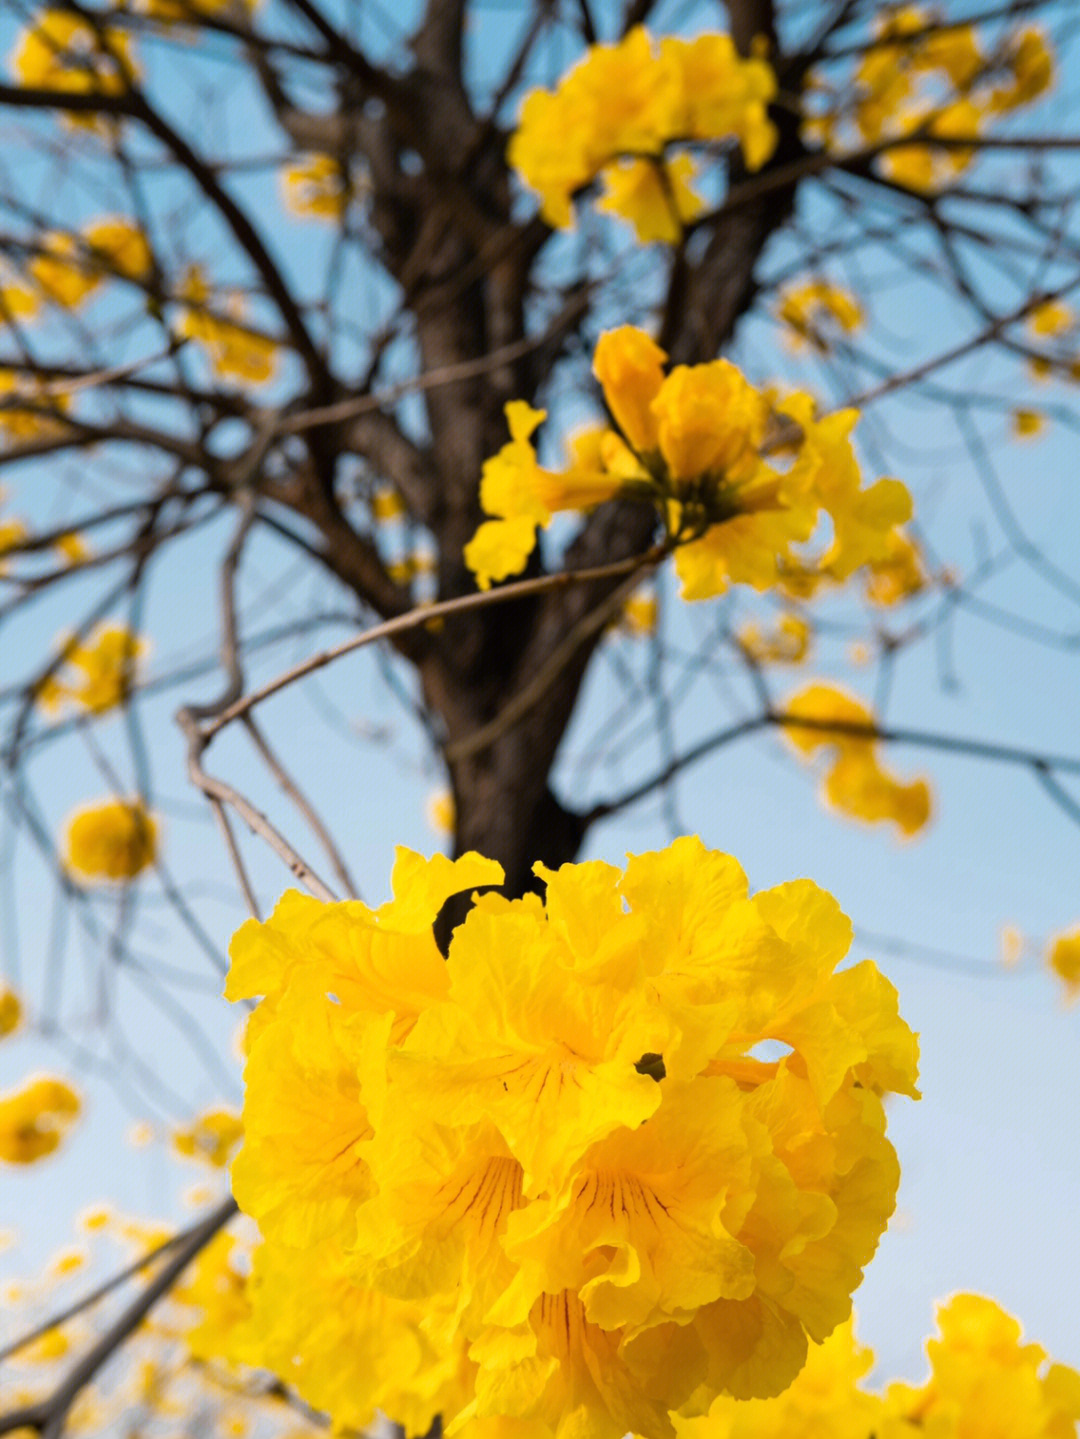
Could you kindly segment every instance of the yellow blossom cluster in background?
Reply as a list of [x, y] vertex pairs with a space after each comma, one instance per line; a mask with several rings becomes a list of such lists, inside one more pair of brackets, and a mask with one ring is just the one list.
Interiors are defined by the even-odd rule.
[[[64, 1433], [76, 1439], [152, 1433], [162, 1439], [260, 1439], [308, 1439], [327, 1432], [316, 1416], [306, 1416], [289, 1395], [271, 1386], [266, 1375], [225, 1365], [206, 1347], [242, 1314], [238, 1299], [254, 1242], [249, 1225], [234, 1225], [235, 1233], [218, 1235], [185, 1272], [181, 1280], [126, 1340], [105, 1374], [88, 1382], [65, 1420]], [[49, 1326], [32, 1342], [19, 1345], [4, 1361], [3, 1411], [47, 1400], [143, 1283], [154, 1278], [158, 1263], [152, 1259], [111, 1294], [108, 1289], [86, 1308], [80, 1305], [102, 1270], [110, 1275], [145, 1257], [175, 1236], [165, 1223], [130, 1218], [100, 1205], [84, 1210], [79, 1219], [80, 1242], [58, 1250], [36, 1276], [0, 1287], [4, 1323], [0, 1344], [34, 1331], [50, 1317], [75, 1309], [73, 1316]], [[18, 1436], [38, 1432], [16, 1429]]]
[[66, 642], [62, 648], [63, 666], [42, 683], [37, 694], [38, 703], [48, 713], [54, 713], [69, 704], [94, 715], [101, 715], [125, 703], [137, 680], [137, 663], [147, 652], [149, 643], [122, 625], [101, 625], [83, 642], [76, 640]]
[[[786, 575], [799, 572], [843, 581], [860, 568], [889, 561], [911, 511], [911, 495], [900, 481], [886, 477], [864, 487], [850, 436], [858, 416], [851, 408], [820, 418], [810, 395], [796, 392], [780, 400], [755, 387], [726, 359], [664, 371], [666, 353], [642, 330], [627, 325], [599, 337], [593, 364], [616, 428], [590, 430], [578, 436], [567, 469], [557, 473], [540, 468], [530, 437], [546, 415], [518, 400], [505, 407], [512, 440], [484, 464], [480, 490], [481, 507], [491, 516], [465, 548], [465, 558], [482, 588], [523, 570], [535, 545], [538, 527], [547, 525], [556, 511], [587, 509], [615, 496], [655, 505], [674, 550], [685, 599], [711, 598], [737, 582], [762, 590], [784, 584]], [[830, 521], [831, 537], [818, 553], [800, 547], [812, 540], [824, 515]], [[766, 448], [779, 463], [765, 459]]]
[[282, 186], [285, 205], [290, 212], [297, 216], [340, 222], [346, 213], [354, 191], [348, 173], [335, 155], [315, 153], [300, 157], [282, 170]]
[[740, 629], [737, 636], [740, 647], [753, 662], [760, 665], [801, 663], [808, 657], [813, 641], [813, 632], [809, 622], [804, 616], [793, 612], [784, 612], [778, 616], [774, 624], [768, 629], [764, 629], [755, 621], [749, 622]]
[[706, 34], [692, 40], [666, 36], [657, 43], [638, 25], [615, 45], [594, 45], [553, 91], [538, 89], [527, 96], [508, 150], [508, 161], [541, 199], [541, 213], [550, 225], [564, 229], [572, 224], [574, 197], [599, 177], [606, 191], [598, 206], [632, 223], [641, 242], [678, 243], [684, 226], [706, 207], [692, 186], [701, 164], [688, 147], [702, 154], [718, 142], [738, 142], [747, 169], [757, 170], [771, 157], [778, 135], [766, 111], [776, 92], [776, 77], [765, 59], [740, 57], [729, 34]]
[[109, 800], [84, 807], [71, 816], [66, 825], [63, 863], [73, 877], [81, 882], [104, 882], [127, 883], [154, 863], [157, 851], [158, 830], [156, 821], [139, 799], [129, 800]]
[[27, 271], [43, 298], [63, 308], [74, 308], [98, 290], [108, 278], [118, 278], [138, 282], [149, 277], [153, 262], [149, 245], [143, 232], [131, 219], [109, 215], [89, 222], [76, 233], [47, 233], [41, 238], [39, 252], [28, 262]]
[[1074, 1002], [1080, 997], [1080, 926], [1072, 930], [1056, 936], [1050, 943], [1047, 954], [1047, 963], [1055, 975], [1064, 983], [1067, 1001]]
[[363, 1427], [379, 1408], [418, 1433], [440, 1412], [451, 1434], [473, 1423], [521, 1425], [529, 1436], [674, 1439], [671, 1412], [704, 1413], [718, 1393], [758, 1397], [780, 1393], [803, 1365], [809, 1340], [820, 1342], [850, 1313], [850, 1297], [893, 1209], [899, 1167], [884, 1134], [883, 1093], [915, 1094], [916, 1041], [897, 1013], [895, 992], [869, 960], [838, 971], [851, 943], [851, 925], [831, 897], [804, 880], [752, 895], [738, 863], [686, 837], [662, 852], [631, 857], [625, 872], [600, 861], [537, 871], [547, 899], [480, 894], [442, 959], [431, 926], [451, 893], [502, 882], [501, 867], [472, 853], [456, 861], [398, 850], [391, 901], [377, 909], [286, 894], [269, 921], [244, 924], [232, 944], [228, 997], [262, 997], [248, 1024], [243, 1146], [233, 1165], [233, 1193], [262, 1230], [249, 1289], [250, 1317], [234, 1328], [227, 1354], [271, 1369], [342, 1426]]
[[[1028, 25], [986, 42], [973, 23], [944, 26], [921, 5], [903, 5], [889, 9], [877, 23], [875, 38], [852, 73], [828, 81], [819, 73], [811, 83], [806, 132], [829, 149], [841, 150], [884, 145], [875, 162], [883, 174], [896, 183], [917, 191], [935, 191], [968, 168], [976, 156], [978, 137], [1001, 116], [1033, 103], [1048, 91], [1054, 81], [1054, 58], [1042, 28]], [[894, 144], [908, 136], [974, 142], [970, 145]]]
[[[19, 34], [9, 57], [10, 70], [16, 80], [25, 87], [38, 87], [75, 94], [121, 95], [129, 89], [137, 73], [132, 54], [130, 37], [124, 29], [103, 24], [96, 25], [73, 10], [56, 7], [42, 9]], [[74, 125], [95, 126], [96, 118], [71, 111], [67, 118]]]
[[789, 342], [793, 350], [809, 345], [822, 354], [831, 349], [832, 336], [838, 333], [851, 333], [863, 326], [864, 318], [862, 307], [851, 293], [820, 278], [816, 278], [801, 284], [786, 287], [778, 297], [776, 315], [787, 329]]
[[856, 1342], [851, 1324], [840, 1326], [824, 1344], [811, 1352], [806, 1366], [787, 1391], [777, 1399], [737, 1403], [724, 1397], [716, 1401], [706, 1418], [676, 1421], [679, 1439], [1072, 1439], [1080, 1416], [1080, 1374], [1064, 1365], [1047, 1363], [1045, 1351], [1037, 1345], [1021, 1343], [1021, 1326], [992, 1300], [972, 1294], [957, 1294], [938, 1308], [939, 1336], [927, 1342], [931, 1373], [923, 1386], [893, 1383], [882, 1392], [871, 1392], [862, 1381], [874, 1362], [872, 1352]]
[[[182, 279], [178, 293], [181, 306], [177, 329], [179, 335], [197, 342], [204, 350], [214, 373], [220, 377], [258, 384], [273, 379], [277, 365], [278, 345], [272, 338], [243, 322], [243, 298], [237, 294], [222, 296], [213, 292], [201, 266], [191, 264]], [[226, 313], [220, 313], [217, 307], [223, 303]]]
[[[21, 373], [7, 366], [0, 365], [0, 448], [6, 440], [29, 442], [45, 440], [55, 436], [64, 430], [63, 414], [70, 407], [70, 397], [62, 391], [51, 390], [47, 382], [35, 375]], [[24, 529], [17, 538], [26, 536]], [[0, 554], [4, 547], [0, 541]]]
[[187, 1126], [175, 1130], [172, 1136], [173, 1148], [182, 1156], [199, 1160], [216, 1168], [223, 1168], [228, 1165], [242, 1137], [242, 1127], [239, 1115], [229, 1109], [215, 1108], [202, 1112]]
[[[785, 715], [809, 724], [784, 723], [785, 736], [800, 753], [809, 758], [822, 749], [830, 755], [822, 790], [825, 802], [842, 813], [865, 822], [891, 822], [907, 837], [916, 834], [928, 823], [932, 809], [929, 786], [922, 778], [905, 784], [882, 768], [872, 734], [858, 734], [859, 728], [874, 731], [874, 715], [865, 705], [839, 688], [819, 683], [808, 687], [791, 697], [785, 708]], [[829, 727], [834, 724], [853, 727], [854, 731]]]
[[80, 1112], [81, 1104], [76, 1091], [64, 1081], [52, 1075], [30, 1076], [15, 1090], [0, 1094], [0, 1161], [20, 1165], [33, 1163], [55, 1151]]

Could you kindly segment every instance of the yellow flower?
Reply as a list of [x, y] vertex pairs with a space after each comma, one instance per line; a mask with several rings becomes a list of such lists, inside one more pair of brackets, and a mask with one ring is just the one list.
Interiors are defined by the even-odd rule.
[[174, 1130], [172, 1138], [174, 1147], [181, 1155], [202, 1160], [214, 1167], [221, 1168], [227, 1166], [244, 1132], [238, 1115], [226, 1109], [209, 1109], [200, 1114], [188, 1127]]
[[47, 384], [35, 376], [18, 372], [8, 367], [0, 366], [0, 443], [6, 438], [30, 442], [51, 437], [63, 431], [62, 413], [69, 407], [70, 399], [66, 393], [50, 393]]
[[1064, 982], [1066, 996], [1071, 1002], [1080, 996], [1080, 928], [1073, 931], [1061, 934], [1055, 938], [1049, 948], [1047, 962], [1055, 974]]
[[1059, 300], [1047, 300], [1036, 306], [1027, 315], [1027, 326], [1035, 336], [1054, 338], [1066, 333], [1075, 325], [1075, 316], [1070, 306]]
[[803, 616], [789, 612], [781, 613], [771, 631], [763, 631], [755, 621], [746, 625], [738, 632], [738, 641], [745, 653], [758, 664], [799, 664], [807, 657], [812, 643], [812, 631], [809, 623]]
[[1042, 412], [1026, 408], [1019, 408], [1012, 411], [1011, 422], [1012, 432], [1015, 437], [1023, 439], [1028, 438], [1036, 438], [1044, 432], [1046, 424], [1046, 417]]
[[[45, 8], [20, 33], [10, 57], [10, 66], [17, 80], [26, 87], [41, 87], [73, 93], [111, 95], [122, 94], [129, 88], [136, 74], [131, 54], [130, 38], [124, 30], [92, 23], [80, 15], [61, 9]], [[86, 123], [82, 116], [73, 116], [73, 123]]]
[[815, 683], [790, 698], [785, 713], [793, 719], [813, 722], [808, 724], [784, 723], [784, 732], [789, 741], [807, 757], [823, 747], [831, 753], [824, 781], [823, 799], [842, 813], [865, 822], [893, 822], [906, 837], [916, 834], [928, 823], [931, 811], [930, 790], [924, 779], [904, 784], [882, 768], [878, 760], [873, 738], [874, 720], [870, 710], [839, 688]]
[[1021, 1325], [989, 1298], [960, 1293], [938, 1309], [939, 1338], [927, 1342], [931, 1373], [925, 1385], [892, 1384], [887, 1392], [880, 1439], [912, 1439], [921, 1434], [961, 1439], [976, 1435], [981, 1439], [1053, 1439], [1072, 1434], [1080, 1417], [1080, 1374], [1061, 1364], [1046, 1365], [1046, 1352], [1037, 1344], [1021, 1344]]
[[790, 330], [789, 340], [794, 350], [807, 344], [826, 354], [830, 348], [829, 330], [850, 333], [860, 328], [864, 321], [862, 309], [855, 297], [848, 292], [820, 278], [784, 290], [778, 298], [777, 316]]
[[618, 621], [618, 627], [630, 635], [637, 637], [655, 635], [658, 625], [659, 603], [656, 594], [639, 591], [632, 595], [624, 602]]
[[864, 588], [867, 599], [872, 604], [880, 606], [892, 606], [917, 594], [924, 589], [929, 580], [919, 546], [910, 536], [898, 529], [889, 534], [884, 555], [870, 561], [866, 568]]
[[157, 847], [157, 824], [140, 800], [109, 800], [80, 809], [69, 819], [66, 832], [64, 864], [74, 878], [80, 881], [128, 882], [154, 863]]
[[92, 714], [99, 715], [124, 704], [133, 690], [137, 676], [136, 663], [148, 650], [148, 643], [122, 625], [104, 625], [95, 630], [86, 643], [70, 641], [63, 646], [64, 666], [51, 676], [38, 694], [38, 701], [46, 711], [53, 711], [70, 702]]
[[0, 985], [0, 1038], [4, 1038], [14, 1032], [19, 1026], [22, 1020], [23, 1014], [22, 1004], [15, 992], [6, 986]]
[[[545, 415], [518, 400], [506, 407], [513, 440], [484, 466], [480, 490], [481, 507], [496, 518], [481, 525], [464, 554], [481, 587], [523, 570], [535, 545], [536, 530], [559, 509], [585, 509], [617, 495], [655, 506], [676, 549], [675, 564], [687, 599], [709, 598], [736, 582], [762, 589], [791, 578], [798, 564], [791, 546], [810, 539], [822, 510], [832, 521], [832, 543], [823, 555], [800, 565], [842, 581], [859, 567], [890, 559], [898, 526], [911, 517], [911, 496], [898, 480], [884, 479], [864, 488], [850, 437], [858, 413], [851, 409], [818, 419], [811, 396], [795, 393], [777, 405], [725, 359], [664, 372], [665, 353], [644, 332], [627, 325], [599, 337], [593, 366], [618, 429], [590, 433], [580, 440], [566, 470], [556, 473], [540, 469], [529, 437]], [[787, 471], [772, 468], [761, 456], [769, 438], [786, 432], [786, 451], [795, 453]]]
[[738, 140], [748, 169], [758, 170], [774, 151], [778, 136], [766, 110], [776, 91], [776, 78], [765, 60], [741, 58], [728, 35], [704, 35], [695, 40], [665, 38], [657, 51], [649, 34], [638, 25], [614, 45], [595, 44], [552, 92], [537, 90], [527, 96], [508, 149], [509, 163], [541, 198], [541, 214], [553, 226], [565, 228], [572, 224], [574, 196], [601, 175], [608, 190], [601, 207], [634, 223], [641, 241], [677, 243], [684, 226], [703, 206], [688, 184], [695, 163], [684, 153], [669, 155], [670, 146], [687, 141]]
[[40, 252], [29, 262], [28, 271], [50, 301], [64, 308], [74, 308], [95, 291], [103, 280], [86, 263], [85, 254], [76, 237], [69, 234], [48, 232], [42, 238]]
[[[537, 870], [547, 897], [479, 896], [441, 961], [430, 928], [448, 894], [501, 876], [477, 856], [427, 861], [399, 850], [392, 900], [375, 914], [355, 902], [326, 904], [289, 895], [267, 924], [248, 922], [234, 941], [229, 993], [265, 995], [249, 1025], [243, 1148], [234, 1165], [235, 1195], [262, 1230], [246, 1319], [230, 1356], [274, 1368], [342, 1426], [366, 1424], [375, 1405], [411, 1425], [441, 1409], [451, 1436], [476, 1424], [508, 1439], [615, 1439], [631, 1430], [649, 1439], [674, 1439], [671, 1412], [686, 1403], [701, 1413], [718, 1393], [759, 1397], [783, 1391], [803, 1363], [809, 1338], [819, 1342], [848, 1317], [851, 1295], [893, 1208], [899, 1167], [884, 1134], [883, 1093], [914, 1094], [916, 1041], [897, 1013], [896, 994], [869, 961], [841, 970], [852, 928], [831, 899], [805, 880], [753, 895], [736, 861], [686, 837], [661, 853], [632, 857], [625, 872], [600, 862]], [[366, 1346], [376, 1319], [399, 1358], [394, 1386]], [[781, 1057], [760, 1057], [768, 1039]]]
[[89, 558], [91, 551], [89, 546], [83, 537], [77, 531], [70, 531], [57, 537], [54, 546], [57, 553], [70, 565], [76, 565], [82, 563]]
[[681, 239], [684, 227], [704, 210], [705, 204], [690, 184], [698, 171], [695, 163], [688, 155], [678, 155], [668, 162], [651, 158], [620, 159], [601, 171], [605, 194], [595, 208], [619, 215], [633, 224], [639, 242], [645, 244], [655, 241], [674, 245]]
[[316, 153], [302, 157], [284, 169], [282, 175], [285, 205], [293, 214], [338, 222], [343, 218], [348, 208], [352, 192], [348, 175], [338, 158], [328, 154]]
[[440, 790], [430, 796], [425, 807], [425, 814], [429, 826], [438, 833], [449, 836], [453, 834], [456, 820], [456, 810], [452, 794], [446, 790]]
[[190, 265], [181, 286], [179, 298], [184, 301], [177, 327], [178, 334], [196, 341], [204, 347], [213, 370], [219, 376], [261, 384], [273, 378], [277, 366], [278, 345], [271, 337], [242, 323], [242, 299], [235, 295], [223, 297], [227, 314], [217, 314], [211, 305], [212, 294], [208, 283], [199, 266]]
[[52, 1076], [37, 1076], [29, 1079], [17, 1090], [0, 1095], [0, 1161], [18, 1164], [32, 1163], [56, 1151], [80, 1112], [81, 1104], [77, 1093], [65, 1082]]

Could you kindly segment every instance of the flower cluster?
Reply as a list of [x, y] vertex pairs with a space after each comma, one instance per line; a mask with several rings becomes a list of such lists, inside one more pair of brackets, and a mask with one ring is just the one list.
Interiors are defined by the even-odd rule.
[[782, 291], [777, 304], [777, 316], [787, 328], [792, 348], [798, 349], [808, 344], [821, 353], [827, 353], [831, 347], [832, 336], [838, 333], [851, 333], [860, 328], [864, 321], [862, 307], [850, 292], [817, 278], [798, 285], [789, 286]]
[[[20, 33], [9, 59], [10, 69], [17, 81], [27, 87], [40, 87], [75, 94], [121, 95], [129, 89], [136, 75], [129, 36], [123, 29], [94, 22], [73, 11], [58, 7], [43, 9]], [[94, 126], [95, 119], [72, 111], [68, 117], [71, 124]]]
[[78, 1095], [66, 1082], [52, 1076], [41, 1075], [29, 1078], [18, 1089], [0, 1095], [0, 1161], [13, 1164], [31, 1164], [54, 1152], [79, 1114], [81, 1105]]
[[[940, 25], [922, 5], [902, 5], [880, 20], [874, 40], [853, 72], [838, 80], [834, 90], [818, 75], [815, 88], [826, 97], [824, 108], [813, 109], [807, 128], [829, 147], [886, 144], [876, 162], [884, 175], [896, 183], [918, 191], [933, 191], [969, 167], [976, 155], [979, 135], [1000, 116], [1033, 103], [1052, 86], [1055, 60], [1042, 29], [1031, 25], [985, 45], [973, 24]], [[891, 144], [908, 136], [934, 138], [955, 144]]]
[[706, 207], [691, 183], [699, 168], [686, 147], [737, 141], [748, 169], [757, 170], [771, 157], [778, 137], [766, 109], [776, 92], [775, 74], [764, 59], [741, 57], [727, 34], [707, 34], [690, 41], [674, 37], [662, 38], [658, 48], [643, 27], [635, 27], [616, 45], [595, 45], [554, 91], [536, 90], [526, 98], [508, 152], [509, 162], [541, 197], [541, 214], [552, 225], [563, 229], [572, 225], [574, 196], [599, 177], [607, 191], [600, 207], [631, 221], [642, 244], [654, 240], [677, 244], [684, 226]]
[[119, 216], [108, 216], [89, 222], [76, 233], [47, 233], [42, 238], [39, 252], [27, 266], [28, 272], [45, 298], [61, 308], [75, 308], [97, 291], [108, 278], [117, 278], [138, 282], [149, 277], [153, 264], [150, 246], [143, 232], [132, 220]]
[[[664, 371], [666, 353], [642, 330], [627, 325], [599, 337], [593, 366], [615, 426], [580, 435], [567, 468], [556, 473], [540, 468], [530, 437], [546, 414], [516, 400], [505, 407], [512, 440], [483, 467], [479, 499], [485, 512], [495, 518], [481, 525], [464, 552], [481, 588], [522, 570], [535, 545], [538, 526], [547, 525], [555, 511], [588, 508], [616, 496], [654, 504], [665, 526], [686, 599], [702, 599], [721, 593], [730, 583], [747, 583], [760, 590], [779, 584], [786, 573], [815, 572], [842, 581], [861, 567], [886, 560], [911, 510], [910, 493], [898, 479], [881, 479], [864, 488], [850, 436], [858, 415], [851, 409], [818, 418], [811, 396], [797, 392], [780, 401], [753, 386], [732, 363], [722, 360]], [[813, 539], [822, 514], [830, 520], [831, 538], [819, 554], [795, 548]], [[785, 466], [769, 463], [762, 453], [767, 449]]]
[[1080, 996], [1080, 926], [1054, 937], [1049, 946], [1046, 958], [1050, 968], [1064, 984], [1066, 998], [1071, 1002], [1075, 1002]]
[[344, 218], [354, 191], [348, 172], [336, 155], [317, 153], [306, 154], [282, 170], [282, 185], [286, 207], [296, 216], [339, 222]]
[[37, 701], [46, 712], [55, 712], [69, 703], [91, 714], [101, 715], [125, 703], [135, 684], [137, 663], [147, 650], [147, 642], [122, 625], [103, 625], [84, 643], [77, 640], [66, 642], [62, 651], [64, 665], [38, 688]]
[[852, 928], [830, 896], [802, 880], [751, 896], [738, 863], [686, 837], [663, 852], [631, 857], [625, 872], [600, 862], [537, 870], [547, 894], [511, 902], [491, 891], [478, 897], [442, 961], [430, 926], [451, 893], [501, 882], [501, 867], [476, 855], [428, 860], [399, 849], [391, 901], [378, 910], [287, 894], [267, 923], [249, 922], [234, 937], [227, 995], [262, 998], [249, 1023], [243, 1146], [233, 1166], [234, 1194], [260, 1227], [248, 1319], [233, 1342], [233, 1357], [270, 1367], [342, 1425], [364, 1425], [376, 1407], [420, 1431], [440, 1411], [451, 1434], [472, 1421], [522, 1421], [529, 1436], [673, 1436], [672, 1412], [701, 1413], [723, 1391], [742, 1398], [780, 1393], [804, 1364], [808, 1340], [821, 1341], [849, 1315], [851, 1294], [892, 1210], [899, 1169], [884, 1132], [883, 1093], [914, 1094], [916, 1041], [897, 1013], [895, 992], [869, 960], [841, 971]]
[[82, 808], [73, 815], [67, 824], [64, 859], [65, 868], [78, 880], [126, 883], [154, 864], [157, 851], [157, 824], [140, 800], [110, 800]]
[[177, 298], [182, 303], [176, 333], [197, 342], [203, 347], [214, 373], [221, 378], [231, 378], [252, 383], [262, 383], [274, 378], [279, 350], [276, 341], [244, 322], [242, 297], [236, 293], [224, 297], [224, 314], [215, 307], [222, 302], [212, 292], [207, 277], [198, 265], [190, 265], [182, 279]]
[[792, 745], [808, 758], [823, 748], [831, 754], [823, 785], [823, 795], [827, 803], [847, 816], [868, 822], [893, 822], [905, 836], [914, 835], [928, 823], [931, 811], [930, 790], [924, 779], [903, 783], [881, 767], [873, 737], [874, 717], [869, 708], [842, 690], [825, 684], [814, 684], [794, 695], [787, 703], [785, 732]]
[[938, 1308], [939, 1337], [927, 1342], [931, 1375], [921, 1387], [894, 1382], [884, 1394], [869, 1391], [860, 1383], [873, 1363], [873, 1352], [856, 1343], [850, 1324], [841, 1326], [811, 1357], [789, 1389], [779, 1398], [739, 1404], [722, 1397], [715, 1402], [706, 1418], [677, 1421], [679, 1439], [828, 1439], [1020, 1439], [1073, 1439], [1080, 1416], [1080, 1374], [1061, 1364], [1046, 1365], [1046, 1352], [1035, 1344], [1021, 1344], [1021, 1326], [990, 1299], [961, 1292]]

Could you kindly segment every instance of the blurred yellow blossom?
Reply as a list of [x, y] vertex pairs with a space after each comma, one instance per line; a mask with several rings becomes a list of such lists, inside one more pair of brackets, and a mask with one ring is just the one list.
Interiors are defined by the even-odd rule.
[[173, 1148], [183, 1156], [200, 1160], [218, 1168], [227, 1166], [242, 1138], [243, 1132], [239, 1115], [228, 1109], [208, 1109], [196, 1117], [189, 1126], [174, 1130], [172, 1136]]
[[330, 154], [314, 153], [299, 158], [282, 170], [282, 182], [286, 207], [297, 216], [307, 216], [338, 222], [345, 216], [352, 194], [352, 189], [347, 172], [338, 158]]
[[[180, 286], [178, 298], [183, 303], [176, 331], [182, 336], [197, 341], [205, 350], [212, 368], [219, 377], [259, 383], [271, 380], [277, 368], [278, 344], [271, 337], [243, 323], [243, 299], [237, 294], [214, 295], [201, 267], [190, 265]], [[218, 312], [223, 305], [225, 313]]]
[[456, 818], [456, 809], [451, 792], [444, 789], [434, 793], [429, 797], [425, 807], [425, 814], [429, 827], [439, 834], [450, 836], [454, 833]]
[[1034, 438], [1043, 433], [1046, 425], [1046, 417], [1042, 412], [1026, 408], [1019, 408], [1012, 411], [1011, 420], [1011, 426], [1013, 435], [1018, 438]]
[[784, 733], [793, 746], [808, 758], [823, 748], [830, 753], [822, 793], [827, 803], [848, 816], [868, 822], [891, 822], [906, 836], [913, 836], [929, 822], [931, 807], [929, 785], [922, 779], [904, 783], [885, 771], [878, 759], [873, 734], [875, 726], [872, 712], [858, 700], [838, 688], [820, 683], [809, 686], [790, 698], [785, 708]]
[[[902, 5], [883, 9], [873, 40], [848, 76], [816, 77], [809, 89], [805, 134], [832, 151], [881, 145], [875, 164], [895, 183], [920, 191], [936, 191], [970, 166], [978, 152], [978, 139], [999, 116], [1036, 102], [1053, 84], [1055, 61], [1043, 31], [1033, 25], [985, 39], [973, 23], [942, 25], [928, 6]], [[925, 136], [973, 143], [942, 146], [925, 143]]]
[[56, 1150], [80, 1112], [81, 1104], [77, 1093], [64, 1081], [52, 1076], [45, 1075], [28, 1078], [18, 1089], [0, 1094], [0, 1161], [15, 1164], [32, 1164]]
[[822, 353], [827, 353], [831, 346], [831, 337], [838, 332], [851, 333], [864, 323], [863, 309], [851, 293], [822, 279], [818, 278], [785, 289], [778, 298], [776, 314], [783, 324], [788, 327], [790, 345], [796, 349], [808, 344]]
[[42, 684], [38, 693], [38, 703], [49, 713], [70, 703], [94, 715], [101, 715], [125, 703], [136, 683], [138, 662], [146, 653], [149, 647], [147, 642], [122, 625], [100, 625], [85, 642], [69, 641], [62, 647], [64, 665]]
[[1066, 996], [1071, 1002], [1080, 997], [1080, 927], [1055, 937], [1048, 948], [1047, 963], [1051, 969], [1064, 983]]
[[[42, 87], [71, 93], [116, 96], [128, 90], [136, 75], [129, 34], [118, 27], [94, 23], [76, 12], [57, 7], [42, 9], [19, 34], [9, 58], [10, 68], [17, 81], [27, 87]], [[93, 119], [73, 112], [68, 116], [73, 124], [94, 124]]]
[[793, 612], [780, 613], [771, 629], [765, 630], [755, 621], [749, 622], [739, 630], [737, 638], [742, 650], [757, 664], [797, 664], [806, 659], [812, 643], [813, 633], [809, 621], [803, 616]]
[[157, 847], [157, 824], [140, 800], [108, 800], [79, 809], [68, 821], [65, 838], [64, 865], [79, 882], [96, 881], [127, 883], [153, 864]]
[[4, 1038], [14, 1032], [19, 1026], [22, 1020], [23, 1014], [22, 1004], [17, 994], [5, 985], [0, 984], [0, 1038]]
[[678, 243], [684, 227], [704, 206], [690, 185], [696, 164], [686, 152], [670, 154], [671, 147], [695, 141], [737, 140], [748, 170], [757, 170], [771, 157], [778, 135], [766, 111], [776, 92], [776, 78], [765, 59], [740, 57], [729, 34], [704, 34], [692, 40], [668, 36], [657, 46], [644, 27], [634, 27], [616, 45], [594, 44], [580, 62], [565, 75], [554, 92], [538, 89], [526, 96], [508, 151], [509, 162], [541, 199], [541, 214], [553, 227], [571, 226], [575, 196], [599, 177], [607, 190], [601, 206], [634, 224], [639, 240]]

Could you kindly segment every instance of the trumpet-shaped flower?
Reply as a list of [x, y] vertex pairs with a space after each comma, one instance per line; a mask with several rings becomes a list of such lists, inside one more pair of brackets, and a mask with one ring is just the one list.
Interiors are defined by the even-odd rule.
[[[615, 496], [653, 505], [662, 519], [687, 599], [707, 598], [738, 582], [766, 590], [798, 565], [840, 581], [865, 565], [883, 562], [894, 552], [896, 530], [911, 514], [911, 497], [901, 482], [886, 478], [864, 487], [850, 437], [858, 412], [850, 410], [819, 418], [809, 395], [794, 394], [778, 405], [725, 360], [664, 370], [665, 352], [645, 333], [628, 325], [600, 336], [593, 365], [616, 429], [589, 433], [561, 474], [540, 469], [530, 438], [545, 414], [517, 400], [506, 406], [512, 441], [484, 466], [479, 496], [483, 510], [497, 518], [482, 524], [464, 552], [481, 588], [524, 569], [538, 530], [556, 510], [586, 509]], [[831, 520], [832, 542], [822, 553], [800, 556], [792, 547], [811, 540], [822, 513]], [[763, 456], [780, 434], [793, 457], [787, 468], [773, 468]]]

